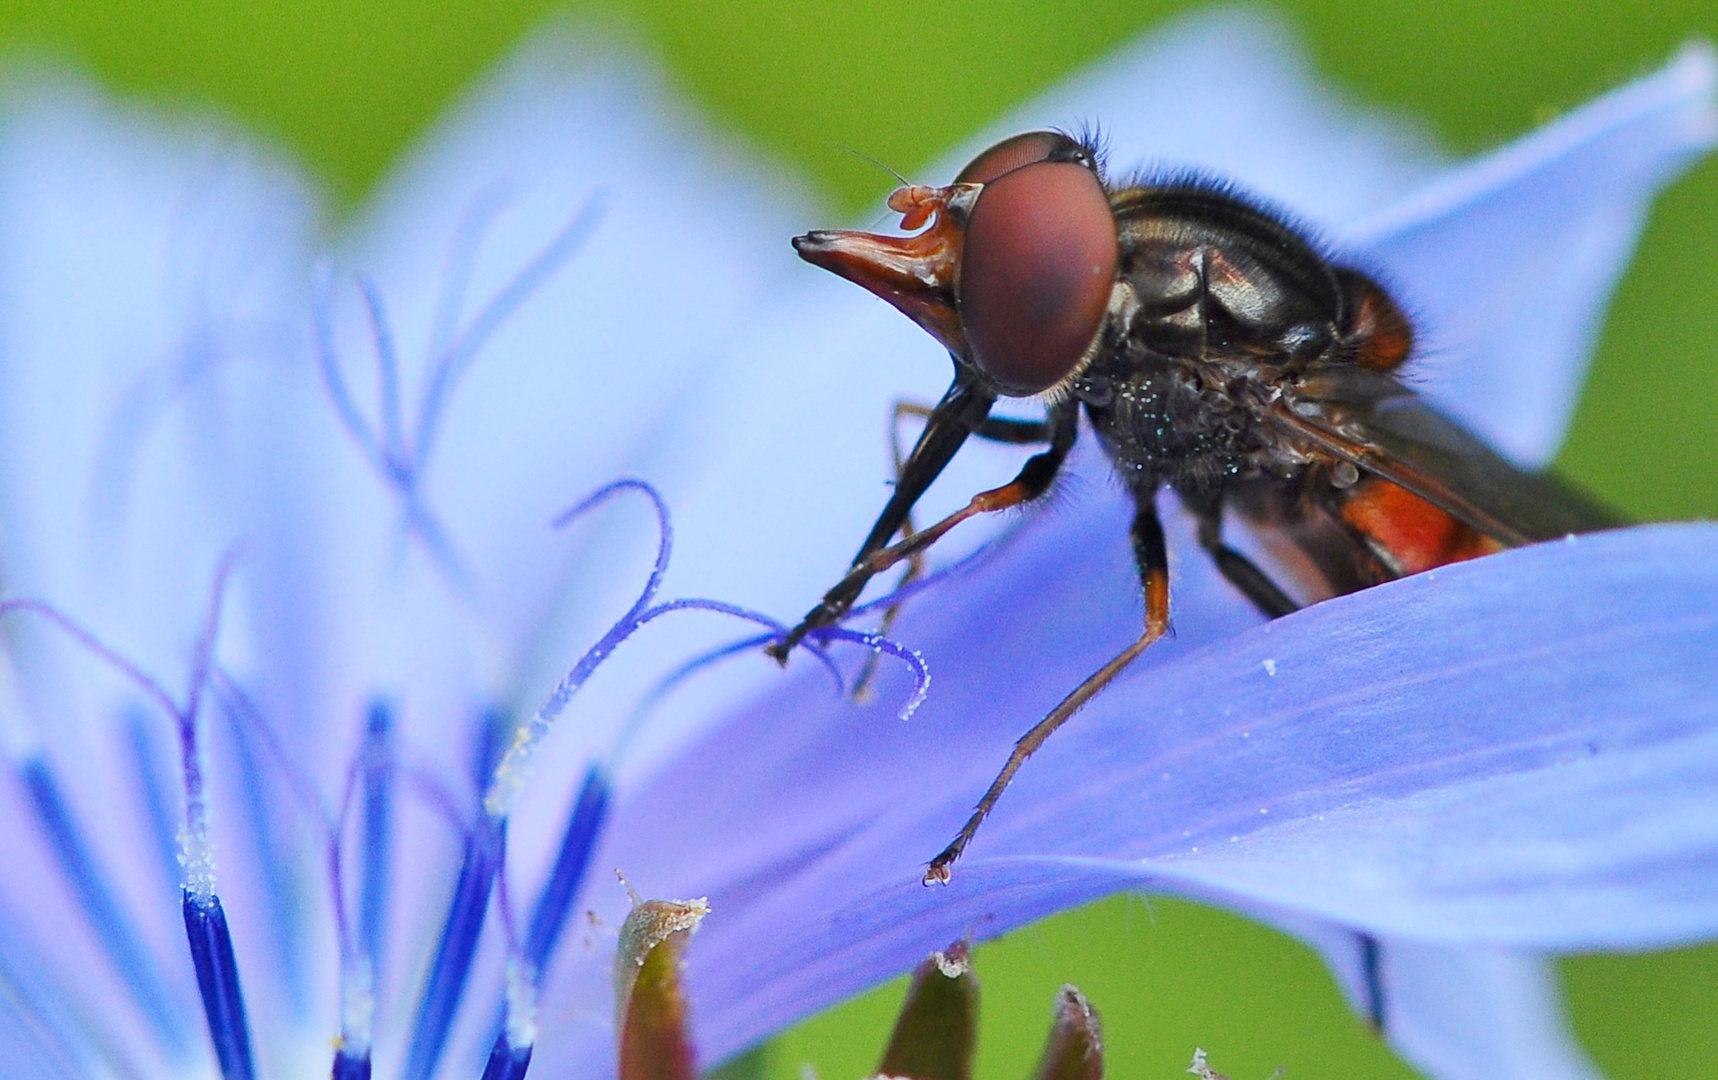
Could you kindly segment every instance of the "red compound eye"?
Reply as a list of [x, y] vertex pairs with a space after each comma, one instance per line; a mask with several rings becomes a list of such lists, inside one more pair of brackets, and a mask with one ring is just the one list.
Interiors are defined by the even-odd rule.
[[[997, 168], [996, 179], [986, 182], [970, 214], [955, 290], [960, 315], [974, 363], [1009, 396], [1030, 396], [1052, 387], [1068, 375], [1084, 355], [1101, 325], [1115, 279], [1118, 259], [1117, 227], [1108, 200], [1093, 171], [1079, 164], [1030, 158], [1033, 139], [1067, 140], [1051, 133], [1030, 133], [997, 145], [967, 167], [961, 176]], [[1019, 156], [1030, 162], [1010, 169], [1000, 167]]]
[[1033, 131], [1011, 137], [990, 147], [967, 165], [955, 179], [955, 183], [988, 183], [1007, 173], [1024, 166], [1042, 161], [1056, 150], [1071, 143], [1067, 137], [1053, 131]]

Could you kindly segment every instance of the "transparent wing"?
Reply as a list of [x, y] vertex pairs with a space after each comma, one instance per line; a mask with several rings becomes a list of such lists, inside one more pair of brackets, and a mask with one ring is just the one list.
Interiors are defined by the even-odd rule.
[[1273, 419], [1284, 431], [1366, 471], [1397, 484], [1509, 547], [1622, 525], [1626, 519], [1551, 472], [1531, 472], [1518, 468], [1389, 374], [1355, 367], [1319, 371], [1303, 379], [1274, 406]]

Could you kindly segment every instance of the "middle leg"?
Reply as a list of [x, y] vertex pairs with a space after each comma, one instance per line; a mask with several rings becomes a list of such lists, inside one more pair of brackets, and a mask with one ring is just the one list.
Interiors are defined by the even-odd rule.
[[1201, 495], [1177, 492], [1184, 505], [1196, 518], [1198, 542], [1211, 558], [1220, 573], [1262, 613], [1273, 620], [1298, 610], [1300, 606], [1257, 565], [1240, 552], [1228, 546], [1222, 539], [1222, 494]]
[[1022, 765], [1047, 739], [1169, 629], [1169, 582], [1165, 540], [1151, 493], [1136, 494], [1136, 514], [1131, 531], [1134, 553], [1145, 601], [1145, 625], [1141, 636], [1081, 683], [1046, 716], [1018, 739], [1006, 763], [953, 841], [929, 863], [924, 876], [925, 884], [945, 884], [952, 878], [950, 868], [966, 848]]

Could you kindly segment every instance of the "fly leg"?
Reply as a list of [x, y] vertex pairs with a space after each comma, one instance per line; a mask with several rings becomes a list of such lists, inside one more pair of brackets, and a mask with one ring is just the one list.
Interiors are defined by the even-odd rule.
[[[852, 562], [855, 568], [887, 545], [900, 530], [915, 503], [946, 466], [970, 434], [987, 418], [996, 397], [958, 367], [955, 379], [941, 401], [929, 413], [925, 427], [899, 471], [894, 490]], [[826, 594], [822, 603], [811, 611], [786, 637], [767, 646], [765, 653], [784, 665], [790, 652], [810, 630], [834, 623], [849, 608], [863, 586], [863, 582], [847, 596], [838, 595], [840, 585]]]
[[1020, 768], [1029, 757], [1057, 730], [1142, 653], [1169, 630], [1168, 567], [1164, 534], [1150, 494], [1136, 495], [1136, 514], [1131, 530], [1134, 553], [1145, 599], [1145, 626], [1139, 638], [1096, 671], [1064, 698], [1052, 711], [1017, 740], [1009, 758], [953, 841], [928, 864], [924, 877], [925, 884], [946, 884], [951, 878], [950, 866], [959, 858]]
[[[1072, 401], [1055, 407], [1047, 421], [1051, 434], [1049, 448], [1027, 460], [1015, 478], [1006, 485], [975, 494], [967, 506], [927, 528], [889, 547], [882, 546], [900, 527], [912, 505], [909, 500], [892, 522], [885, 513], [847, 574], [842, 578], [787, 636], [765, 650], [780, 662], [809, 632], [836, 623], [848, 611], [872, 577], [930, 547], [956, 525], [976, 515], [1008, 509], [1036, 499], [1047, 492], [1078, 435], [1077, 414]], [[905, 485], [933, 427], [927, 427], [905, 468], [901, 483]], [[985, 425], [981, 417], [961, 434], [961, 439]], [[914, 492], [913, 499], [929, 484], [928, 478]], [[939, 405], [932, 415], [932, 423], [943, 406]], [[904, 488], [898, 487], [895, 495], [898, 500]], [[936, 466], [939, 472], [946, 458]]]
[[1184, 504], [1198, 521], [1198, 542], [1212, 559], [1220, 573], [1262, 613], [1273, 620], [1298, 610], [1302, 606], [1288, 596], [1268, 575], [1246, 556], [1225, 544], [1222, 538], [1222, 509], [1221, 496], [1209, 497], [1179, 493]]
[[[990, 416], [972, 434], [988, 441], [1019, 445], [1046, 443], [1052, 441], [1049, 421], [1035, 421]], [[928, 420], [932, 414], [932, 408], [916, 402], [897, 400], [892, 408], [889, 430], [894, 473], [898, 484], [906, 458], [901, 439], [901, 423], [904, 418], [913, 417]], [[870, 682], [879, 662], [880, 654], [871, 653], [853, 686], [852, 696], [855, 701], [867, 701]], [[896, 584], [897, 591], [923, 576], [925, 563], [923, 550], [908, 557], [908, 567]], [[902, 609], [902, 603], [896, 601], [885, 609], [876, 632], [884, 638], [890, 635]], [[910, 513], [902, 522], [898, 535], [904, 540], [912, 537], [916, 532]]]

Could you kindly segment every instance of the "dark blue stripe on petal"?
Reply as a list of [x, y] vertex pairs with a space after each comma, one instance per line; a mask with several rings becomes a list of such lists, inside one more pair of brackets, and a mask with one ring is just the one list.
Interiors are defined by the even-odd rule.
[[331, 1074], [332, 1080], [371, 1080], [371, 1060], [368, 1054], [358, 1057], [351, 1057], [342, 1052], [338, 1052], [334, 1060]]
[[23, 763], [21, 773], [35, 808], [37, 819], [61, 869], [77, 895], [89, 923], [142, 1010], [152, 1030], [165, 1046], [176, 1053], [186, 1050], [186, 1035], [174, 1016], [168, 990], [160, 980], [135, 925], [125, 913], [101, 871], [48, 766], [38, 757]]
[[606, 817], [610, 792], [607, 778], [601, 766], [593, 765], [587, 773], [567, 826], [559, 854], [548, 881], [534, 908], [523, 951], [533, 970], [542, 973], [563, 929], [588, 867], [589, 859]]
[[483, 817], [475, 834], [467, 841], [462, 866], [439, 946], [423, 993], [413, 1031], [405, 1077], [409, 1080], [428, 1080], [436, 1068], [467, 981], [502, 852], [503, 842], [502, 825], [493, 818]]
[[254, 1072], [241, 986], [227, 923], [218, 896], [202, 902], [186, 891], [182, 900], [183, 918], [212, 1042], [224, 1080], [252, 1080]]
[[360, 894], [357, 931], [360, 952], [371, 959], [372, 970], [380, 972], [382, 968], [382, 926], [388, 886], [392, 809], [391, 709], [379, 702], [370, 710], [363, 761], [363, 811]]
[[532, 1054], [532, 1048], [528, 1046], [520, 1050], [512, 1050], [503, 1038], [497, 1041], [482, 1075], [482, 1080], [522, 1080], [526, 1073]]
[[[564, 833], [562, 845], [550, 875], [534, 907], [521, 954], [539, 981], [577, 898], [594, 848], [607, 816], [611, 788], [604, 768], [594, 764], [587, 772]], [[511, 1077], [522, 1076], [531, 1050], [515, 1051], [508, 1045], [505, 1028], [507, 1010], [503, 1007], [495, 1018], [492, 1055], [484, 1077], [500, 1076]], [[515, 1072], [496, 1071], [522, 1054]]]

